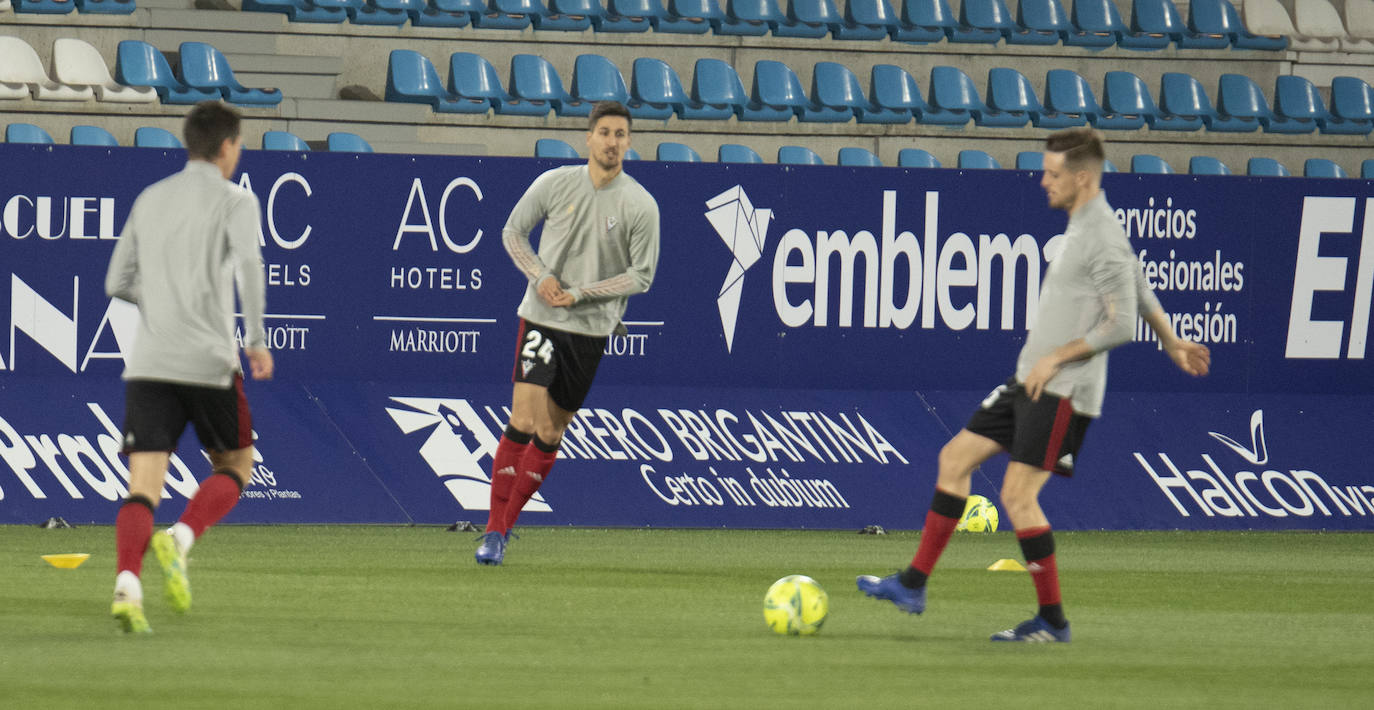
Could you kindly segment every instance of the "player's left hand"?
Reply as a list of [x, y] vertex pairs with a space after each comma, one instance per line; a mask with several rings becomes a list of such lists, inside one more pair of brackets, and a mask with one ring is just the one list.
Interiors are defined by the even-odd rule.
[[1039, 397], [1050, 380], [1059, 372], [1060, 366], [1057, 359], [1052, 355], [1047, 355], [1038, 360], [1027, 375], [1023, 384], [1027, 394], [1032, 401], [1038, 401]]
[[538, 285], [536, 290], [540, 298], [548, 305], [554, 307], [564, 307], [571, 306], [575, 300], [567, 291], [563, 289], [557, 278], [553, 276], [546, 276]]
[[1179, 369], [1193, 376], [1204, 376], [1208, 374], [1210, 369], [1210, 351], [1205, 345], [1179, 338], [1168, 350], [1168, 354]]
[[251, 377], [255, 380], [267, 380], [272, 378], [274, 371], [274, 361], [271, 352], [266, 348], [245, 348], [245, 353], [249, 360]]

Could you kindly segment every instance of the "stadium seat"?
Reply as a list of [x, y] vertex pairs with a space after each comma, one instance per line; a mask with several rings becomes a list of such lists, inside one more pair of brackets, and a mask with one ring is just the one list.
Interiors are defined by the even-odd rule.
[[123, 40], [118, 44], [115, 80], [120, 84], [153, 88], [164, 103], [179, 104], [192, 104], [200, 101], [218, 99], [222, 97], [221, 91], [189, 87], [175, 76], [161, 52], [148, 43], [138, 40]]
[[721, 163], [732, 163], [761, 164], [765, 162], [758, 153], [748, 146], [737, 144], [721, 144], [718, 149], [717, 161]]
[[1319, 42], [1330, 51], [1339, 51], [1344, 44], [1349, 44], [1350, 39], [1339, 15], [1334, 7], [1326, 0], [1293, 0], [1293, 17], [1296, 34], [1295, 39], [1301, 42]]
[[[1229, 0], [1189, 0], [1188, 28], [1201, 37], [1218, 34], [1228, 37], [1232, 46], [1238, 49], [1249, 49], [1278, 51], [1288, 48], [1288, 37], [1280, 35], [1259, 35], [1251, 32]], [[1192, 40], [1185, 38], [1184, 47], [1203, 47], [1196, 38]]]
[[447, 91], [435, 68], [428, 58], [414, 50], [397, 49], [390, 52], [385, 93], [385, 101], [429, 104], [435, 112], [452, 113], [485, 113], [492, 108], [490, 101], [483, 98], [463, 98]]
[[795, 73], [785, 64], [772, 60], [760, 60], [755, 64], [750, 102], [744, 108], [742, 119], [756, 121], [786, 121], [795, 116], [800, 116], [810, 103]]
[[1023, 126], [1027, 123], [1038, 119], [1044, 110], [1029, 81], [1025, 76], [1015, 69], [1003, 67], [997, 67], [990, 70], [988, 76], [987, 99], [988, 112], [983, 115], [984, 125]]
[[1144, 127], [1147, 121], [1158, 114], [1158, 110], [1144, 81], [1134, 74], [1126, 71], [1108, 71], [1104, 77], [1102, 112], [1092, 124], [1099, 129], [1135, 130]]
[[1332, 79], [1330, 109], [1332, 116], [1325, 128], [1340, 127], [1332, 132], [1368, 133], [1374, 126], [1374, 89], [1362, 79], [1346, 76], [1339, 76]]
[[333, 132], [327, 135], [327, 149], [332, 152], [373, 153], [373, 149], [370, 144], [358, 135], [347, 132]]
[[777, 164], [800, 165], [823, 165], [824, 161], [815, 152], [808, 148], [800, 146], [783, 146], [778, 149]]
[[835, 35], [838, 39], [859, 40], [878, 40], [887, 38], [900, 30], [900, 18], [893, 10], [886, 0], [845, 0], [844, 21]]
[[1131, 158], [1131, 173], [1161, 174], [1172, 174], [1173, 171], [1166, 161], [1157, 156], [1146, 154], [1137, 154]]
[[1347, 178], [1348, 176], [1344, 169], [1340, 165], [1330, 159], [1311, 158], [1304, 161], [1304, 177], [1315, 178]]
[[959, 18], [962, 31], [993, 34], [1011, 43], [1016, 35], [1019, 44], [1053, 44], [1058, 42], [1058, 35], [1043, 35], [1027, 31], [1017, 25], [1004, 0], [963, 0], [960, 9]]
[[988, 111], [971, 80], [961, 69], [950, 66], [936, 66], [931, 68], [927, 110], [923, 116], [939, 116], [941, 125], [962, 125]]
[[290, 132], [277, 130], [268, 130], [263, 135], [261, 145], [263, 150], [310, 152], [310, 146], [301, 138]]
[[630, 110], [655, 111], [654, 115], [666, 120], [675, 112], [681, 117], [686, 108], [692, 101], [684, 89], [676, 72], [663, 60], [652, 58], [639, 58], [634, 61], [630, 86]]
[[599, 16], [593, 15], [591, 20], [597, 32], [611, 32], [628, 33], [645, 32], [652, 27], [651, 18], [664, 13], [659, 0], [608, 0], [606, 12]]
[[1342, 49], [1349, 52], [1366, 53], [1374, 52], [1374, 0], [1345, 0], [1341, 5], [1341, 14], [1348, 36], [1348, 40], [1342, 42]]
[[895, 65], [881, 64], [872, 66], [870, 100], [881, 109], [909, 112], [912, 116], [925, 123], [938, 125], [942, 121], [947, 121], [947, 125], [964, 125], [968, 119], [952, 114], [945, 114], [932, 110], [923, 98], [914, 79], [905, 69]]
[[857, 78], [849, 68], [841, 64], [833, 62], [817, 62], [813, 69], [810, 106], [803, 112], [802, 119], [808, 121], [846, 122], [855, 118], [859, 113], [868, 111], [870, 104], [861, 87]]
[[136, 129], [134, 143], [135, 147], [143, 147], [165, 149], [180, 149], [184, 147], [177, 135], [165, 129], [157, 127], [145, 126]]
[[83, 14], [102, 14], [123, 15], [132, 14], [136, 8], [135, 0], [75, 0], [75, 4], [78, 11]]
[[707, 120], [724, 120], [734, 116], [742, 116], [744, 106], [749, 102], [740, 78], [732, 65], [719, 59], [701, 58], [695, 62], [691, 93], [692, 103], [685, 105], [679, 116], [686, 119]]
[[1114, 164], [1110, 159], [1104, 159], [1103, 164], [1103, 173], [1114, 173], [1119, 172]]
[[453, 28], [469, 26], [473, 17], [484, 10], [486, 6], [479, 0], [428, 0], [421, 9], [411, 10], [409, 14], [412, 24], [423, 27], [442, 27]]
[[507, 29], [522, 30], [532, 25], [532, 14], [547, 14], [545, 8], [536, 0], [488, 0], [486, 11], [473, 17], [473, 26], [488, 29]]
[[1361, 178], [1367, 180], [1374, 179], [1374, 159], [1367, 159], [1362, 161], [1361, 166]]
[[529, 102], [520, 100], [510, 95], [502, 86], [494, 68], [486, 59], [473, 53], [455, 52], [450, 57], [450, 70], [448, 89], [451, 94], [468, 99], [484, 99], [490, 102], [497, 113], [511, 115], [525, 115], [546, 116], [552, 107], [546, 102]]
[[247, 89], [238, 82], [224, 55], [211, 45], [200, 42], [183, 42], [179, 47], [180, 65], [180, 76], [183, 82], [191, 88], [216, 91], [229, 103], [252, 105], [278, 105], [282, 99], [282, 92], [276, 89]]
[[922, 149], [910, 148], [900, 149], [898, 155], [898, 164], [901, 167], [912, 168], [940, 168], [942, 164], [930, 153]]
[[69, 144], [76, 145], [110, 147], [115, 147], [119, 145], [117, 139], [107, 130], [98, 126], [84, 125], [79, 125], [71, 127], [69, 138]]
[[[1132, 5], [1130, 27], [1131, 32], [1138, 35], [1162, 35], [1167, 37], [1178, 46], [1183, 46], [1184, 36], [1190, 33], [1172, 0], [1133, 0]], [[1229, 40], [1216, 34], [1213, 41], [1221, 40], [1220, 48], [1229, 45]]]
[[1071, 70], [1055, 69], [1047, 71], [1044, 111], [1035, 123], [1036, 127], [1056, 129], [1085, 125], [1089, 120], [1095, 118], [1100, 109], [1090, 88], [1082, 77]]
[[1284, 36], [1288, 39], [1290, 48], [1299, 51], [1334, 51], [1339, 49], [1339, 40], [1332, 38], [1327, 39], [1308, 36], [1297, 31], [1288, 12], [1278, 0], [1247, 0], [1243, 4], [1243, 16], [1245, 25], [1255, 34]]
[[565, 159], [576, 159], [580, 157], [575, 149], [569, 144], [559, 139], [549, 138], [537, 139], [535, 146], [535, 157], [540, 158]]
[[94, 94], [90, 86], [72, 86], [50, 79], [35, 50], [21, 38], [13, 36], [0, 36], [0, 98], [27, 98], [30, 92], [35, 99], [57, 101], [80, 101], [94, 99]]
[[1261, 118], [1268, 120], [1272, 115], [1266, 100], [1258, 86], [1246, 76], [1235, 74], [1224, 74], [1220, 77], [1216, 109], [1218, 114], [1217, 119], [1208, 123], [1208, 129], [1213, 131], [1248, 132], [1257, 130], [1261, 125]]
[[72, 86], [90, 86], [97, 101], [115, 103], [149, 103], [158, 101], [157, 93], [150, 88], [122, 86], [114, 81], [103, 58], [95, 47], [82, 40], [73, 38], [59, 38], [54, 41], [52, 62], [54, 78], [60, 83]]
[[668, 0], [665, 16], [654, 23], [655, 32], [687, 34], [704, 34], [710, 31], [715, 24], [723, 19], [724, 15], [716, 0]]
[[592, 104], [574, 98], [565, 90], [562, 80], [547, 59], [533, 54], [517, 54], [512, 57], [510, 67], [510, 94], [519, 101], [529, 103], [531, 107], [545, 105], [561, 116], [589, 116]]
[[[405, 24], [412, 10], [418, 12], [424, 10], [425, 0], [349, 0], [346, 11], [351, 23], [359, 25], [398, 26]], [[326, 4], [321, 0], [313, 0], [318, 4]]]
[[1043, 169], [1043, 152], [1039, 151], [1020, 151], [1016, 157], [1016, 169], [1021, 170], [1039, 171]]
[[1150, 50], [1160, 49], [1168, 45], [1170, 37], [1162, 34], [1131, 31], [1122, 20], [1113, 0], [1074, 0], [1071, 20], [1081, 31], [1090, 32], [1111, 33], [1115, 35], [1118, 46], [1129, 49]]
[[570, 94], [575, 98], [590, 105], [600, 101], [614, 101], [624, 104], [629, 104], [629, 91], [619, 70], [608, 58], [598, 54], [581, 54], [575, 60]]
[[[902, 87], [898, 72], [905, 75], [905, 71], [893, 65], [875, 65], [871, 70], [867, 105], [856, 109], [855, 113], [859, 123], [900, 124], [911, 122], [913, 115], [908, 103], [898, 98], [904, 88], [915, 91], [915, 84], [913, 79], [908, 87]], [[889, 107], [880, 103], [880, 98], [885, 101], [891, 101], [895, 104], [901, 104], [903, 107]], [[924, 108], [924, 102], [918, 94], [914, 97]], [[881, 91], [883, 96], [879, 97]]]
[[1308, 79], [1293, 75], [1282, 75], [1276, 78], [1273, 110], [1274, 118], [1266, 129], [1273, 132], [1296, 133], [1310, 133], [1321, 127], [1327, 132], [1324, 128], [1332, 117], [1318, 89]]
[[958, 21], [945, 0], [903, 0], [898, 29], [891, 37], [895, 40], [919, 44], [943, 41], [950, 32], [958, 28]]
[[12, 5], [15, 11], [20, 13], [41, 14], [67, 14], [75, 11], [75, 4], [69, 0], [13, 0]]
[[598, 0], [548, 0], [546, 13], [535, 14], [531, 18], [531, 23], [534, 29], [540, 31], [569, 31], [580, 32], [592, 28], [592, 18], [604, 15], [605, 11]]
[[1000, 164], [990, 155], [984, 151], [973, 149], [968, 149], [959, 151], [957, 167], [961, 169], [1001, 169]]
[[843, 147], [838, 150], [837, 164], [841, 166], [862, 167], [882, 167], [882, 163], [876, 155], [866, 149], [857, 147]]
[[[1079, 31], [1073, 26], [1058, 0], [1019, 0], [1017, 12], [1017, 24], [1022, 28], [1007, 39], [1010, 44], [1048, 45], [1066, 41], [1071, 34]], [[1114, 38], [1102, 37], [1099, 46], [1107, 46], [1114, 42]]]
[[271, 12], [285, 14], [291, 22], [326, 23], [341, 23], [348, 19], [346, 12], [341, 6], [318, 5], [312, 0], [242, 0], [242, 11]]
[[681, 143], [671, 142], [662, 142], [657, 146], [656, 159], [660, 161], [681, 162], [702, 162], [700, 155], [691, 147]]
[[1187, 74], [1176, 72], [1169, 72], [1162, 75], [1157, 115], [1152, 118], [1147, 117], [1147, 122], [1153, 130], [1194, 131], [1203, 128], [1204, 115], [1216, 119], [1216, 113], [1200, 82], [1195, 78]]
[[1281, 177], [1289, 177], [1290, 173], [1285, 166], [1273, 159], [1257, 157], [1251, 157], [1247, 163], [1247, 175], [1254, 176]]
[[776, 0], [726, 0], [725, 16], [715, 24], [715, 32], [719, 35], [748, 36], [761, 36], [767, 34], [784, 19]]
[[1232, 171], [1221, 161], [1215, 158], [1207, 156], [1192, 156], [1189, 162], [1189, 173], [1197, 175], [1231, 175]]
[[790, 0], [782, 22], [772, 29], [775, 36], [820, 38], [837, 34], [845, 23], [844, 18], [831, 0]]
[[[1069, 28], [1064, 39], [1067, 45], [1091, 48], [1103, 48], [1117, 45], [1121, 31], [1126, 30], [1117, 13], [1115, 25], [1110, 25], [1106, 9], [1100, 4], [1106, 0], [1075, 0], [1072, 5], [1072, 12], [1068, 17]], [[1084, 26], [1083, 21], [1097, 20], [1098, 27]], [[1050, 0], [1057, 5], [1059, 0]]]
[[55, 144], [53, 138], [42, 128], [36, 125], [25, 123], [11, 123], [6, 126], [5, 137], [6, 143], [47, 144]]

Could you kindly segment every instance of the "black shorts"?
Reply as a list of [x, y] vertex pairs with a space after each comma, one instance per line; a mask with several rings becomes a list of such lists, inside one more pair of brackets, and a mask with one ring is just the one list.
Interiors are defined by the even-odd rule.
[[607, 337], [587, 336], [546, 327], [521, 319], [512, 382], [533, 384], [546, 388], [553, 402], [565, 411], [578, 412], [590, 389], [607, 342]]
[[1073, 412], [1070, 400], [1043, 392], [1037, 402], [1031, 401], [1023, 386], [1010, 378], [986, 397], [980, 408], [973, 414], [965, 428], [972, 432], [994, 440], [1009, 452], [1012, 460], [1066, 476], [1073, 475], [1074, 461], [1092, 418]]
[[123, 433], [123, 453], [174, 451], [188, 422], [193, 425], [200, 442], [206, 450], [218, 452], [247, 448], [252, 445], [252, 426], [251, 413], [243, 392], [241, 374], [235, 374], [233, 383], [227, 389], [151, 380], [129, 380], [126, 384], [126, 406]]

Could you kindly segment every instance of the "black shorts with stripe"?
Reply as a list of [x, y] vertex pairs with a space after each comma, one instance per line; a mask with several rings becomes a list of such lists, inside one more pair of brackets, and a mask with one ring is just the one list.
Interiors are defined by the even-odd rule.
[[1038, 401], [1032, 401], [1021, 384], [1010, 378], [986, 397], [980, 408], [973, 414], [965, 428], [974, 433], [992, 439], [1008, 451], [1012, 460], [1066, 476], [1073, 475], [1075, 459], [1092, 418], [1073, 411], [1070, 400], [1043, 392]]
[[514, 370], [512, 377], [513, 382], [534, 384], [546, 388], [552, 401], [565, 411], [577, 412], [588, 395], [607, 342], [608, 338], [578, 334], [547, 327], [521, 319]]
[[243, 390], [241, 374], [235, 374], [233, 382], [227, 389], [152, 380], [129, 380], [126, 384], [126, 405], [123, 432], [123, 453], [160, 451], [173, 452], [177, 444], [188, 423], [193, 425], [201, 445], [208, 451], [228, 451], [246, 448], [252, 445], [252, 417]]

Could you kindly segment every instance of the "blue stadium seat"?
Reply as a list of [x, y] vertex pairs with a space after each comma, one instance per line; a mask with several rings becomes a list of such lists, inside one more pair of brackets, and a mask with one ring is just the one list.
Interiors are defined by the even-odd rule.
[[322, 23], [341, 23], [349, 18], [344, 9], [336, 5], [320, 5], [312, 0], [242, 0], [242, 11], [271, 12], [285, 14], [291, 22]]
[[817, 62], [813, 69], [810, 106], [802, 113], [802, 120], [807, 121], [836, 122], [846, 122], [853, 119], [862, 111], [867, 111], [870, 105], [856, 77], [848, 67], [834, 62]]
[[480, 28], [499, 29], [523, 29], [532, 25], [532, 15], [539, 14], [547, 14], [547, 10], [536, 0], [489, 0], [486, 12], [475, 15], [473, 19], [473, 26]]
[[1332, 117], [1324, 129], [1332, 129], [1327, 132], [1340, 133], [1345, 132], [1367, 134], [1374, 126], [1374, 89], [1362, 79], [1346, 76], [1339, 76], [1332, 79], [1330, 108]]
[[333, 132], [327, 135], [326, 141], [328, 151], [335, 152], [373, 153], [373, 149], [370, 144], [358, 135], [347, 132]]
[[936, 66], [931, 68], [928, 107], [925, 116], [935, 115], [944, 117], [939, 121], [943, 125], [962, 125], [987, 111], [972, 81], [962, 70], [951, 66]]
[[959, 152], [957, 162], [958, 168], [963, 169], [1001, 169], [1000, 164], [990, 155], [984, 151], [973, 149], [966, 149]]
[[[1019, 0], [1017, 12], [1017, 24], [1023, 29], [1009, 37], [1008, 43], [1015, 44], [1048, 45], [1068, 41], [1068, 37], [1079, 31], [1071, 23], [1067, 14], [1058, 0]], [[1106, 46], [1112, 42], [1103, 42], [1102, 46]], [[1114, 42], [1114, 38], [1104, 38]]]
[[1194, 156], [1190, 158], [1189, 167], [1189, 173], [1197, 175], [1231, 175], [1232, 171], [1221, 160], [1208, 156]]
[[888, 4], [887, 0], [845, 0], [844, 21], [835, 36], [840, 39], [861, 40], [876, 40], [888, 38], [900, 29], [900, 18]]
[[[425, 0], [364, 0], [360, 3], [356, 2], [347, 10], [351, 23], [361, 25], [399, 26], [406, 23], [412, 12], [422, 12], [425, 7]], [[315, 0], [318, 4], [322, 0]]]
[[108, 14], [119, 15], [132, 14], [136, 8], [135, 0], [75, 0], [75, 4], [78, 11], [83, 14]]
[[1238, 74], [1223, 74], [1220, 78], [1216, 108], [1218, 113], [1218, 120], [1208, 125], [1209, 130], [1230, 130], [1234, 132], [1247, 132], [1257, 130], [1263, 122], [1268, 122], [1272, 117], [1272, 113], [1262, 92], [1256, 84], [1246, 76]]
[[990, 70], [988, 76], [987, 101], [988, 111], [983, 117], [983, 125], [1023, 126], [1032, 121], [1039, 120], [1039, 116], [1045, 111], [1028, 79], [1017, 70], [1004, 67], [997, 67]]
[[[1082, 25], [1079, 20], [1080, 9], [1079, 2], [1074, 2], [1072, 14], [1066, 15], [1069, 28], [1064, 35], [1064, 41], [1066, 45], [1094, 48], [1101, 48], [1113, 46], [1118, 42], [1120, 28], [1089, 28]], [[1095, 2], [1099, 3], [1103, 0], [1083, 0], [1082, 14], [1087, 18], [1105, 14], [1105, 10], [1098, 5], [1098, 14], [1087, 7]], [[1042, 1], [1058, 7], [1057, 11], [1052, 8], [1044, 14], [1056, 16], [1064, 13], [1058, 0], [1028, 0], [1037, 5]]]
[[636, 33], [646, 31], [652, 27], [652, 18], [665, 13], [659, 0], [608, 0], [606, 12], [599, 17], [592, 16], [593, 25], [598, 32]]
[[53, 0], [14, 0], [12, 4], [14, 11], [18, 13], [41, 14], [67, 14], [74, 11], [75, 7], [72, 2]]
[[922, 149], [910, 148], [900, 149], [898, 155], [898, 166], [908, 168], [940, 168], [942, 164], [930, 153]]
[[800, 146], [783, 146], [779, 148], [777, 159], [778, 164], [798, 165], [823, 165], [824, 161], [815, 152], [808, 148]]
[[575, 149], [569, 144], [559, 139], [547, 138], [537, 139], [535, 146], [535, 158], [576, 159], [580, 157]]
[[864, 167], [882, 167], [882, 163], [876, 155], [866, 149], [857, 147], [845, 147], [838, 149], [837, 164], [841, 166]]
[[1016, 157], [1016, 169], [1021, 170], [1038, 171], [1043, 170], [1043, 152], [1037, 151], [1020, 151]]
[[[1250, 49], [1280, 51], [1287, 48], [1289, 41], [1287, 37], [1269, 35], [1261, 36], [1250, 33], [1241, 19], [1239, 14], [1229, 0], [1190, 0], [1188, 25], [1191, 30], [1199, 35], [1223, 35], [1229, 37], [1231, 45], [1238, 49]], [[1185, 39], [1184, 47], [1197, 46], [1196, 41], [1190, 42]]]
[[1180, 48], [1213, 49], [1222, 49], [1230, 47], [1232, 42], [1232, 32], [1217, 0], [1191, 0], [1188, 4], [1189, 9], [1184, 31], [1179, 42]]
[[734, 116], [741, 116], [748, 99], [739, 76], [731, 64], [718, 59], [702, 58], [695, 62], [691, 93], [692, 103], [686, 105], [679, 115], [685, 119], [708, 120], [724, 120]]
[[1247, 175], [1253, 176], [1286, 177], [1290, 176], [1290, 172], [1280, 163], [1274, 159], [1257, 157], [1251, 157], [1247, 163]]
[[641, 160], [640, 156], [634, 148], [628, 148], [624, 155], [624, 160]]
[[25, 123], [12, 123], [7, 125], [5, 133], [5, 142], [10, 143], [43, 144], [55, 144], [53, 138], [42, 128], [36, 125]]
[[71, 128], [69, 142], [72, 145], [112, 147], [118, 146], [118, 141], [110, 132], [101, 127], [88, 125], [79, 125]]
[[238, 82], [224, 55], [211, 45], [199, 42], [183, 42], [180, 46], [180, 74], [184, 83], [191, 88], [216, 91], [229, 103], [264, 106], [280, 104], [283, 92], [276, 89], [248, 89]]
[[1146, 154], [1137, 154], [1132, 157], [1131, 162], [1131, 173], [1159, 174], [1172, 174], [1173, 171], [1166, 161], [1157, 156]]
[[727, 0], [726, 5], [725, 18], [715, 23], [715, 32], [720, 35], [751, 36], [761, 36], [767, 34], [780, 23], [784, 21], [784, 16], [781, 12], [776, 0]]
[[1315, 178], [1347, 178], [1348, 176], [1344, 169], [1338, 164], [1328, 159], [1311, 158], [1304, 161], [1304, 177]]
[[1134, 32], [1124, 24], [1113, 0], [1074, 0], [1071, 21], [1082, 30], [1088, 32], [1104, 32], [1116, 34], [1116, 43], [1123, 48], [1147, 50], [1159, 49], [1168, 45], [1170, 39], [1167, 35]]
[[1273, 109], [1274, 117], [1265, 128], [1268, 132], [1297, 133], [1311, 133], [1331, 117], [1323, 99], [1315, 86], [1308, 79], [1295, 75], [1282, 75], [1276, 78]]
[[604, 9], [598, 0], [548, 0], [547, 12], [531, 15], [531, 24], [536, 31], [584, 31], [592, 27], [593, 18], [604, 15]]
[[1374, 159], [1367, 159], [1362, 161], [1361, 166], [1361, 178], [1367, 180], [1374, 179]]
[[572, 97], [589, 105], [602, 101], [613, 101], [628, 105], [630, 101], [628, 89], [618, 68], [607, 58], [601, 55], [588, 53], [580, 55], [575, 59], [571, 90]]
[[200, 101], [218, 99], [222, 96], [220, 91], [189, 87], [176, 77], [161, 52], [148, 43], [138, 40], [123, 40], [118, 44], [115, 80], [119, 83], [131, 86], [152, 86], [164, 103], [179, 104], [192, 104]]
[[485, 113], [492, 108], [491, 102], [484, 98], [466, 98], [457, 96], [446, 89], [435, 68], [428, 58], [412, 50], [397, 49], [389, 54], [388, 74], [384, 97], [386, 101], [429, 104], [436, 112], [453, 113]]
[[485, 10], [485, 4], [479, 0], [428, 0], [423, 8], [409, 12], [412, 24], [423, 27], [445, 27], [454, 28], [470, 25], [473, 16]]
[[1093, 125], [1099, 129], [1133, 130], [1142, 128], [1148, 120], [1158, 114], [1158, 110], [1144, 81], [1131, 72], [1121, 71], [1110, 71], [1104, 76], [1102, 113], [1097, 118]]
[[751, 100], [744, 108], [743, 119], [755, 121], [786, 121], [795, 116], [799, 116], [810, 106], [810, 100], [805, 94], [799, 79], [787, 65], [773, 60], [761, 60], [755, 63]]
[[1200, 130], [1203, 126], [1205, 117], [1216, 118], [1216, 112], [1200, 82], [1190, 75], [1177, 72], [1168, 72], [1162, 75], [1157, 116], [1153, 118], [1146, 117], [1151, 129], [1158, 130], [1189, 131]]
[[1085, 79], [1071, 70], [1054, 69], [1047, 72], [1044, 105], [1045, 111], [1034, 124], [1038, 127], [1057, 129], [1084, 125], [1101, 111]]
[[640, 110], [642, 114], [633, 114], [637, 117], [652, 109], [656, 118], [668, 119], [675, 111], [680, 117], [692, 101], [684, 89], [676, 72], [664, 61], [653, 58], [639, 58], [634, 61], [630, 86], [630, 106], [632, 110]]
[[294, 134], [286, 131], [270, 130], [264, 133], [261, 144], [262, 150], [291, 151], [310, 151], [309, 145], [302, 139]]
[[561, 116], [589, 116], [591, 109], [591, 105], [569, 95], [556, 71], [547, 59], [533, 54], [517, 54], [512, 56], [510, 68], [510, 94], [518, 100], [531, 104], [531, 110], [542, 102]]
[[830, 35], [837, 35], [844, 23], [844, 18], [831, 0], [791, 0], [782, 22], [772, 29], [775, 36], [821, 38]]
[[1004, 0], [963, 0], [959, 13], [960, 23], [964, 32], [976, 32], [994, 35], [993, 42], [999, 37], [1011, 43], [1013, 36], [1017, 36], [1018, 44], [1052, 44], [1058, 41], [1058, 36], [1047, 36], [1027, 32], [1016, 24]]
[[765, 162], [760, 155], [750, 147], [738, 144], [721, 144], [718, 149], [717, 161], [721, 163], [732, 163], [761, 164]]
[[937, 125], [946, 120], [946, 125], [962, 125], [967, 122], [965, 118], [932, 110], [923, 98], [914, 79], [905, 69], [895, 65], [882, 64], [872, 67], [870, 99], [878, 108], [908, 112], [919, 121]]
[[958, 21], [945, 0], [903, 0], [899, 26], [892, 39], [916, 44], [938, 42], [946, 39], [949, 33], [958, 28]]
[[173, 132], [157, 127], [144, 126], [136, 129], [134, 143], [135, 147], [144, 147], [166, 149], [183, 149], [183, 143]]
[[1103, 164], [1103, 173], [1114, 173], [1119, 172], [1114, 164], [1110, 159], [1104, 159]]
[[[905, 71], [893, 65], [875, 65], [871, 70], [867, 105], [856, 109], [855, 113], [859, 123], [874, 123], [901, 124], [910, 122], [913, 116], [909, 99], [904, 102], [900, 97], [904, 89], [915, 91], [914, 78], [907, 87], [902, 86], [902, 81], [898, 73], [905, 74]], [[917, 93], [915, 98], [920, 108], [924, 109], [924, 102]], [[900, 106], [886, 106], [880, 103], [880, 99], [891, 102]]]
[[717, 0], [667, 0], [666, 15], [654, 23], [655, 32], [687, 34], [703, 34], [709, 32], [715, 24], [724, 19], [724, 14], [720, 8]]
[[448, 82], [449, 92], [460, 98], [486, 100], [500, 113], [518, 115], [547, 115], [551, 107], [546, 103], [537, 103], [521, 101], [510, 95], [503, 87], [493, 66], [484, 58], [473, 53], [455, 52], [450, 57], [450, 70]]
[[657, 146], [656, 159], [660, 161], [681, 162], [702, 162], [700, 155], [691, 147], [681, 143], [671, 142], [662, 142]]
[[1172, 0], [1133, 0], [1131, 13], [1130, 32], [1132, 37], [1139, 36], [1146, 37], [1163, 36], [1181, 47], [1185, 34], [1190, 34], [1188, 29]]

